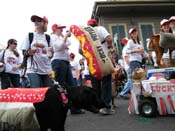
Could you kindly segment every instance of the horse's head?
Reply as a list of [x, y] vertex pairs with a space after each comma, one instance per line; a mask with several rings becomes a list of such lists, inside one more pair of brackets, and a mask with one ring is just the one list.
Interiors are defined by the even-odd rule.
[[159, 41], [160, 35], [158, 34], [153, 34], [150, 38], [149, 42], [148, 43], [148, 47], [147, 45], [148, 49], [149, 50], [155, 50], [156, 47], [159, 47]]

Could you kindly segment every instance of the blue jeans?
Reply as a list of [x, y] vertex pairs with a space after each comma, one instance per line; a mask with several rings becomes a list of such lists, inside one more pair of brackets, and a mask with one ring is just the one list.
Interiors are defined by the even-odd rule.
[[1, 88], [4, 89], [8, 89], [6, 88], [11, 87], [11, 83], [13, 87], [21, 87], [20, 80], [20, 75], [18, 74], [4, 73], [1, 75]]
[[96, 78], [92, 77], [91, 78], [93, 88], [95, 88], [97, 92], [99, 99], [104, 103], [106, 108], [111, 108], [112, 91], [112, 78], [111, 74], [106, 76], [105, 76], [101, 79], [103, 80], [97, 80]]
[[131, 61], [130, 63], [131, 73], [132, 75], [133, 70], [136, 68], [142, 68], [142, 63], [138, 61]]
[[54, 60], [53, 60], [51, 64], [52, 64], [52, 68], [55, 74], [55, 80], [62, 86], [75, 86], [75, 84], [73, 78], [71, 69], [70, 64], [68, 61], [60, 60], [56, 59]]
[[76, 86], [78, 86], [78, 80], [75, 78], [73, 78], [74, 84]]
[[27, 75], [29, 79], [31, 89], [32, 88], [47, 87], [51, 87], [52, 83], [52, 81], [50, 77], [48, 76], [50, 75], [42, 75], [35, 73], [28, 73]]
[[120, 96], [125, 96], [130, 90], [131, 92], [132, 86], [131, 74], [131, 70], [130, 67], [127, 71], [126, 69], [127, 77], [127, 81], [123, 89], [120, 94]]

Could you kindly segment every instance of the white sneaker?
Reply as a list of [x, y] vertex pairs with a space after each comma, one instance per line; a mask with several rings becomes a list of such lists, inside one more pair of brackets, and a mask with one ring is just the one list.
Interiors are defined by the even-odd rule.
[[105, 108], [101, 108], [103, 109], [100, 109], [99, 113], [103, 115], [111, 115], [115, 113], [115, 111], [111, 109]]

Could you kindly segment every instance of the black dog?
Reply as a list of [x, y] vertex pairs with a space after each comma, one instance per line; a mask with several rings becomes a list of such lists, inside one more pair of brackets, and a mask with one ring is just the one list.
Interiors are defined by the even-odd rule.
[[99, 108], [103, 107], [103, 105], [98, 98], [95, 90], [92, 88], [84, 86], [72, 87], [67, 88], [69, 104], [64, 104], [61, 97], [60, 92], [57, 88], [59, 88], [55, 86], [50, 88], [49, 88], [46, 94], [44, 101], [39, 103], [34, 103], [34, 104], [36, 111], [37, 118], [40, 126], [40, 131], [46, 131], [50, 128], [53, 131], [65, 131], [64, 127], [67, 115], [68, 110], [70, 106], [68, 105], [70, 104], [75, 107], [81, 109], [79, 108], [84, 109], [90, 111], [94, 113], [97, 113]]

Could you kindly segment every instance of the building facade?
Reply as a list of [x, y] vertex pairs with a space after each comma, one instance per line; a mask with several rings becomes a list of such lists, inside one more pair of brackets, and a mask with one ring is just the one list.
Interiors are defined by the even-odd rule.
[[99, 24], [105, 26], [112, 35], [114, 40], [115, 45], [118, 50], [118, 55], [120, 58], [122, 49], [121, 40], [124, 37], [129, 37], [128, 34], [128, 30], [132, 27], [137, 28], [139, 33], [139, 37], [141, 42], [142, 43], [144, 48], [147, 50], [146, 45], [146, 39], [151, 37], [150, 36], [153, 34], [159, 33], [160, 31], [160, 21], [165, 18], [165, 19], [169, 19], [171, 16], [175, 16], [175, 0], [141, 0], [134, 0], [116, 0], [112, 1], [99, 1], [94, 3], [94, 5], [92, 13], [92, 18], [95, 18], [99, 20]]

